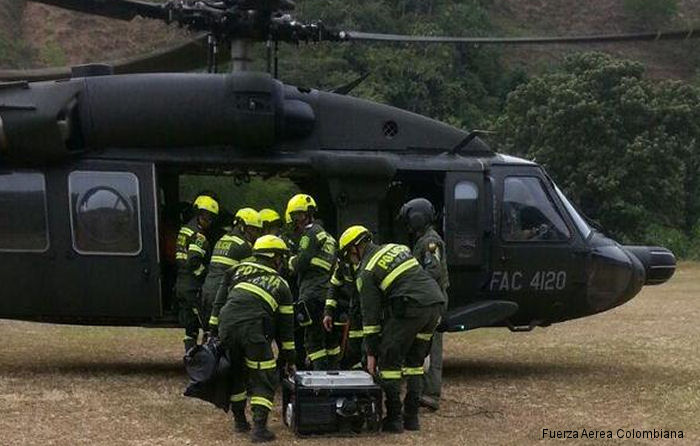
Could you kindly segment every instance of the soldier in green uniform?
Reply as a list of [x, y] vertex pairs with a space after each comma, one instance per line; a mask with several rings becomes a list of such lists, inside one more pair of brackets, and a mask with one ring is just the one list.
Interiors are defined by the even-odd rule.
[[[434, 208], [431, 202], [423, 198], [416, 198], [404, 204], [399, 213], [399, 219], [404, 223], [411, 238], [414, 242], [413, 255], [420, 262], [422, 266], [439, 285], [445, 296], [446, 300], [443, 313], [447, 310], [448, 300], [447, 290], [449, 283], [447, 264], [445, 252], [445, 243], [433, 227], [436, 215]], [[423, 392], [420, 400], [420, 404], [433, 410], [439, 410], [442, 380], [443, 350], [443, 333], [436, 333], [433, 338], [429, 356], [430, 364], [423, 379]]]
[[330, 288], [324, 311], [323, 326], [330, 335], [325, 348], [332, 349], [337, 342], [338, 346], [343, 340], [343, 331], [347, 329], [347, 337], [345, 349], [342, 353], [342, 358], [338, 368], [345, 370], [362, 368], [363, 342], [362, 319], [359, 297], [355, 283], [355, 269], [352, 264], [342, 259], [338, 259], [330, 281]]
[[289, 249], [279, 237], [265, 234], [256, 241], [252, 249], [254, 260], [242, 262], [234, 268], [234, 273], [229, 288], [217, 294], [211, 320], [212, 335], [219, 335], [223, 346], [227, 349], [232, 367], [232, 389], [231, 404], [234, 420], [234, 427], [237, 432], [245, 432], [251, 429], [245, 415], [246, 402], [249, 395], [252, 408], [254, 426], [251, 436], [253, 442], [273, 441], [276, 435], [267, 428], [268, 415], [273, 406], [274, 397], [278, 382], [277, 364], [271, 345], [272, 339], [276, 342], [281, 360], [288, 374], [294, 374], [295, 349], [293, 330], [293, 313], [292, 297], [287, 283], [279, 274]]
[[[430, 348], [430, 342], [439, 321], [440, 313], [445, 301], [444, 294], [438, 285], [419, 264], [407, 246], [397, 244], [375, 245], [372, 241], [370, 232], [363, 226], [351, 226], [340, 236], [340, 254], [359, 267], [356, 281], [360, 297], [367, 358], [367, 371], [378, 377], [385, 395], [386, 415], [382, 426], [384, 431], [400, 433], [404, 429], [419, 430], [418, 410], [422, 386], [423, 362]], [[403, 405], [400, 398], [402, 376], [407, 378], [407, 390]]]
[[259, 214], [263, 225], [263, 235], [273, 235], [280, 236], [282, 228], [282, 221], [280, 215], [274, 210], [267, 208], [259, 210]]
[[218, 203], [209, 196], [200, 195], [194, 202], [195, 216], [185, 225], [180, 228], [177, 240], [176, 262], [178, 270], [175, 287], [179, 313], [179, 320], [185, 331], [184, 343], [185, 352], [196, 345], [199, 329], [203, 327], [200, 313], [201, 305], [200, 293], [202, 284], [206, 275], [207, 264], [210, 254], [210, 246], [207, 236], [213, 222], [219, 211]]
[[299, 288], [299, 308], [302, 308], [302, 320], [300, 324], [305, 328], [304, 341], [308, 360], [313, 370], [328, 370], [331, 365], [336, 362], [340, 352], [339, 346], [329, 350], [325, 347], [326, 333], [322, 326], [323, 309], [328, 290], [331, 271], [336, 259], [337, 244], [334, 238], [324, 230], [322, 226], [314, 219], [317, 208], [314, 198], [305, 194], [297, 194], [289, 200], [286, 212], [290, 217], [295, 230], [294, 234], [299, 236], [297, 252], [289, 261], [289, 270], [292, 275], [296, 275]]
[[203, 321], [208, 321], [211, 314], [211, 309], [219, 287], [226, 270], [232, 268], [245, 259], [251, 256], [252, 245], [258, 237], [263, 228], [262, 222], [258, 212], [251, 208], [242, 208], [236, 212], [233, 228], [219, 239], [214, 246], [207, 275], [202, 287], [202, 296], [204, 311]]

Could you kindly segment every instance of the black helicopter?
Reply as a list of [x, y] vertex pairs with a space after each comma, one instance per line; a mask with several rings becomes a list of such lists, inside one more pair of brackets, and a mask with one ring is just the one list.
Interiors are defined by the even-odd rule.
[[230, 54], [234, 67], [246, 68], [249, 45], [255, 41], [279, 42], [360, 41], [527, 44], [676, 39], [700, 36], [689, 31], [560, 38], [484, 38], [403, 36], [331, 30], [320, 23], [300, 24], [289, 15], [294, 3], [286, 0], [173, 0], [163, 3], [129, 0], [41, 0], [46, 4], [127, 20], [137, 15], [177, 23], [201, 34], [184, 45], [113, 65], [89, 65], [75, 68], [0, 72], [0, 129], [0, 317], [83, 324], [166, 325], [174, 320], [169, 312], [174, 274], [173, 240], [179, 224], [179, 184], [183, 175], [193, 173], [283, 176], [317, 198], [326, 228], [337, 234], [351, 224], [363, 223], [374, 231], [380, 241], [396, 240], [401, 231], [393, 217], [403, 202], [419, 195], [430, 199], [441, 212], [450, 273], [450, 311], [440, 328], [445, 331], [461, 331], [484, 326], [502, 326], [518, 332], [598, 313], [628, 302], [645, 285], [662, 284], [674, 274], [676, 261], [671, 251], [660, 247], [622, 246], [591, 227], [537, 163], [493, 152], [476, 131], [466, 132], [420, 115], [345, 95], [286, 85], [265, 73], [150, 73], [207, 66], [213, 72]]

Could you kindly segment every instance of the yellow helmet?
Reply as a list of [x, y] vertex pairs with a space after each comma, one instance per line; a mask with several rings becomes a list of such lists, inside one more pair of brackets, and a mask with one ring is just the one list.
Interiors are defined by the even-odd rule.
[[264, 235], [256, 240], [253, 246], [252, 251], [253, 255], [259, 255], [269, 257], [271, 257], [275, 254], [287, 254], [289, 250], [285, 242], [279, 237], [272, 235]]
[[204, 195], [199, 195], [195, 200], [193, 205], [195, 209], [200, 210], [205, 210], [210, 212], [215, 215], [218, 215], [219, 211], [219, 205], [216, 200], [208, 196]]
[[255, 210], [251, 208], [243, 208], [238, 210], [235, 216], [236, 220], [242, 222], [246, 225], [262, 229], [262, 221], [259, 213]]
[[304, 194], [297, 194], [291, 198], [288, 202], [286, 210], [286, 214], [291, 214], [295, 212], [307, 212], [310, 210], [315, 211], [317, 208], [316, 202], [314, 200], [310, 195]]
[[365, 227], [360, 225], [355, 225], [346, 229], [342, 234], [339, 241], [339, 250], [341, 254], [345, 254], [348, 248], [357, 244], [366, 239], [371, 239], [371, 234], [369, 230]]
[[259, 211], [260, 217], [262, 221], [263, 224], [267, 223], [268, 224], [274, 223], [280, 220], [281, 220], [281, 218], [279, 214], [275, 211], [271, 209], [266, 208]]
[[289, 225], [290, 223], [291, 225], [292, 221], [291, 214], [287, 211], [285, 211], [285, 224]]

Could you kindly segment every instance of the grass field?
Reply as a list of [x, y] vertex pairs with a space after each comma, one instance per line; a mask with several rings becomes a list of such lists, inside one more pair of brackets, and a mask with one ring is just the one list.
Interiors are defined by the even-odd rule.
[[[604, 314], [522, 334], [492, 329], [447, 336], [443, 409], [423, 416], [421, 433], [379, 437], [382, 444], [537, 444], [560, 443], [564, 440], [542, 440], [542, 428], [588, 430], [648, 429], [683, 430], [684, 440], [568, 440], [565, 444], [700, 444], [700, 264], [685, 263], [667, 285], [647, 288], [628, 304]], [[181, 396], [186, 380], [181, 363], [180, 330], [60, 326], [0, 320], [0, 441], [1, 445], [201, 445], [248, 444], [248, 439], [232, 435], [228, 416], [204, 403]], [[327, 445], [328, 440], [298, 440], [283, 427], [275, 411], [272, 426], [284, 444]], [[358, 445], [358, 439], [333, 439], [336, 445]]]

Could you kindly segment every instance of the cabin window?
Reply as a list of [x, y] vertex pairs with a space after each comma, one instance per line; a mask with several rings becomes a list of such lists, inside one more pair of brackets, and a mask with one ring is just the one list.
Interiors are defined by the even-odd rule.
[[502, 211], [502, 237], [504, 241], [522, 242], [527, 241], [560, 241], [569, 240], [570, 232], [545, 190], [539, 178], [533, 177], [506, 177], [504, 184]]
[[36, 172], [0, 172], [0, 251], [14, 251], [43, 252], [47, 250], [49, 246], [47, 215], [46, 184], [44, 174]]
[[139, 184], [136, 176], [129, 172], [75, 171], [69, 175], [69, 189], [71, 209], [71, 225], [74, 249], [81, 254], [96, 255], [137, 255], [141, 250]]
[[465, 180], [456, 183], [454, 189], [454, 215], [453, 220], [456, 228], [451, 236], [456, 255], [462, 259], [472, 259], [477, 253], [478, 238], [479, 206], [479, 191], [478, 187], [474, 182]]

